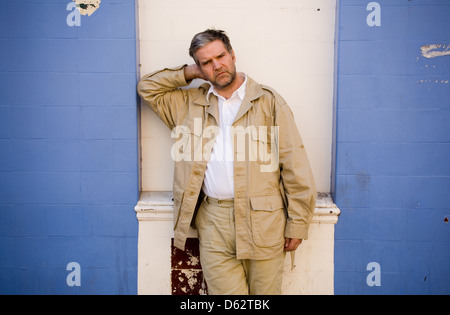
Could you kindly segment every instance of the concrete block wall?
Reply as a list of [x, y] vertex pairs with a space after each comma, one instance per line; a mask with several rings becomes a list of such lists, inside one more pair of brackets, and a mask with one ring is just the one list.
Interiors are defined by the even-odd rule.
[[[135, 4], [133, 0], [102, 1], [96, 12], [90, 16], [80, 16], [81, 26], [69, 26], [66, 21], [73, 10], [67, 10], [70, 0], [16, 0], [12, 1], [0, 0], [0, 253], [0, 294], [135, 294], [137, 290], [137, 224], [133, 209], [139, 195], [138, 176], [138, 130], [137, 126]], [[72, 270], [66, 268], [71, 261], [80, 265], [81, 286], [68, 286], [67, 278]]]
[[[334, 193], [336, 203], [342, 212], [336, 231], [335, 289], [337, 294], [433, 294], [450, 292], [449, 259], [450, 227], [447, 222], [450, 215], [450, 167], [450, 128], [448, 122], [450, 118], [450, 57], [448, 53], [450, 41], [450, 2], [443, 0], [391, 0], [377, 1], [379, 15], [371, 1], [341, 0], [339, 4], [337, 54], [336, 101], [337, 109], [335, 186]], [[381, 267], [381, 273], [372, 274], [369, 264], [375, 262]], [[437, 57], [427, 58], [428, 45], [434, 45]], [[369, 26], [377, 17], [366, 19], [372, 13], [380, 17], [380, 26]], [[377, 275], [380, 285], [370, 286], [372, 277]]]

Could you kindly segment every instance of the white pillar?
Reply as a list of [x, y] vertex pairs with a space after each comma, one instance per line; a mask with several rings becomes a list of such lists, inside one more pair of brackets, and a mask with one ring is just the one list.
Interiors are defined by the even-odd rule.
[[330, 195], [324, 194], [320, 194], [316, 205], [315, 214], [309, 230], [309, 239], [303, 242], [295, 254], [295, 268], [291, 271], [291, 258], [289, 254], [286, 256], [283, 280], [282, 292], [286, 295], [334, 295], [334, 248], [335, 224], [337, 224], [340, 211], [332, 201]]
[[[171, 263], [172, 256], [171, 243], [173, 236], [173, 204], [171, 192], [142, 192], [141, 197], [135, 209], [139, 223], [138, 268], [138, 293], [142, 295], [168, 295], [172, 294], [171, 281], [172, 270]], [[286, 255], [285, 268], [283, 279], [283, 294], [289, 295], [328, 294], [334, 294], [334, 227], [337, 222], [340, 211], [334, 204], [330, 196], [326, 194], [320, 194], [318, 200], [313, 221], [310, 228], [309, 240], [305, 241], [296, 252], [295, 259], [295, 268], [291, 270], [291, 255]], [[196, 237], [195, 231], [191, 230], [191, 237]]]

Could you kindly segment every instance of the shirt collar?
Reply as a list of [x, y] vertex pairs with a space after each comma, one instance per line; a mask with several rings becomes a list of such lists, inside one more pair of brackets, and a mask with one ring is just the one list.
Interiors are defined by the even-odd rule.
[[[245, 73], [245, 79], [243, 83], [239, 89], [234, 92], [230, 99], [231, 99], [237, 96], [242, 101], [244, 98], [246, 93], [248, 77]], [[210, 97], [210, 95], [213, 94], [219, 98], [223, 98], [217, 91], [211, 83], [208, 84], [210, 84], [210, 88], [207, 94], [206, 98], [209, 103]]]

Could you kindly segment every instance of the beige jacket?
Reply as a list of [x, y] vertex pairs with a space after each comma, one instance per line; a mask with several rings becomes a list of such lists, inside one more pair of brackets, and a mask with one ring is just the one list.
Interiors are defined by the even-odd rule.
[[[302, 239], [308, 239], [308, 229], [314, 212], [317, 192], [306, 152], [290, 109], [284, 100], [273, 89], [259, 84], [248, 78], [246, 95], [233, 124], [234, 150], [235, 213], [237, 248], [237, 259], [269, 259], [283, 252], [284, 237]], [[214, 128], [218, 126], [219, 118], [218, 99], [213, 95], [206, 96], [210, 86], [207, 82], [198, 88], [180, 89], [188, 86], [184, 74], [184, 66], [173, 69], [165, 69], [145, 76], [138, 85], [138, 92], [144, 103], [148, 105], [172, 131], [172, 136], [176, 139], [171, 153], [175, 161], [175, 172], [173, 188], [174, 198], [175, 246], [184, 250], [187, 236], [202, 197], [202, 186], [205, 172], [214, 141]]]

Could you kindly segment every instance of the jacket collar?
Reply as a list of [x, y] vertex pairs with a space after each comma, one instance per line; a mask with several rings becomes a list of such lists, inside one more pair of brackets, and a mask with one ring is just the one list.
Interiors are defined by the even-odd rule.
[[253, 105], [253, 101], [254, 101], [264, 95], [263, 89], [262, 89], [261, 85], [249, 77], [248, 76], [248, 80], [246, 93], [245, 97], [237, 114], [233, 123], [237, 121], [245, 115], [250, 109]]
[[[248, 112], [253, 105], [252, 101], [253, 101], [261, 97], [264, 93], [261, 85], [254, 81], [251, 77], [247, 76], [247, 84], [245, 97], [237, 114], [235, 120], [236, 121], [238, 120]], [[207, 113], [211, 114], [216, 120], [218, 123], [218, 112], [219, 114], [218, 105], [218, 101], [216, 95], [208, 95], [211, 87], [210, 83], [206, 83], [199, 87], [201, 91], [201, 95], [193, 101], [196, 105], [208, 106]]]
[[[243, 101], [246, 94], [247, 83], [248, 81], [248, 76], [246, 75], [243, 83], [233, 94], [231, 98], [238, 97], [241, 101], [242, 102]], [[212, 84], [210, 86], [209, 92], [208, 90], [206, 98], [209, 103], [209, 101], [211, 94], [213, 94], [219, 98], [222, 98]]]

